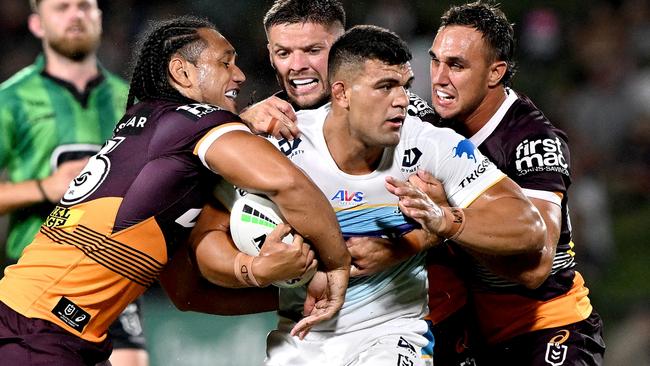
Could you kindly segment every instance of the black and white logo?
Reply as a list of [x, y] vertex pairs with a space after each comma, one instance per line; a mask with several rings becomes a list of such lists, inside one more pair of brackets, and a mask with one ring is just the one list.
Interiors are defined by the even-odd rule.
[[73, 329], [81, 333], [90, 320], [90, 315], [85, 311], [68, 299], [64, 297], [62, 297], [52, 311], [52, 313]]
[[187, 105], [179, 106], [176, 110], [194, 120], [198, 120], [206, 115], [211, 113], [222, 109], [216, 106], [207, 104], [199, 103], [193, 103]]
[[419, 161], [422, 155], [422, 153], [416, 146], [415, 148], [409, 149], [404, 152], [404, 158], [403, 156], [402, 166], [406, 168], [409, 168], [415, 166]]
[[553, 138], [543, 138], [532, 140], [527, 139], [521, 142], [516, 148], [516, 157], [515, 166], [519, 175], [524, 175], [531, 172], [558, 172], [568, 176], [568, 163], [562, 151], [562, 141], [557, 137]]
[[299, 146], [302, 141], [300, 138], [296, 138], [293, 140], [283, 139], [278, 141], [278, 145], [281, 152], [285, 154], [286, 157], [291, 157], [303, 152], [303, 150], [297, 150]]

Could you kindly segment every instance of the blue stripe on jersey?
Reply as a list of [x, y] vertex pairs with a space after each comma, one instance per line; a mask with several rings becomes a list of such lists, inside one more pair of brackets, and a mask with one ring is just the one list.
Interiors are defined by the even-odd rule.
[[394, 204], [387, 206], [367, 206], [364, 208], [355, 207], [354, 209], [342, 210], [336, 213], [344, 237], [363, 236], [393, 238], [398, 237], [416, 228], [417, 224], [406, 219]]

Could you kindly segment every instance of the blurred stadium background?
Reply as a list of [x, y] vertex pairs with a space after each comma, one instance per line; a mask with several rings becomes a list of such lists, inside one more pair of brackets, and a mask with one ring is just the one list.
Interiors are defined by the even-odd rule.
[[[585, 274], [593, 303], [605, 320], [605, 337], [608, 344], [606, 365], [650, 365], [650, 3], [646, 0], [613, 0], [605, 1], [549, 0], [543, 1], [501, 0], [502, 8], [515, 25], [518, 47], [519, 70], [514, 81], [514, 88], [530, 96], [554, 123], [568, 132], [572, 149], [573, 185], [570, 190], [572, 216], [579, 270]], [[242, 107], [269, 95], [276, 90], [275, 78], [269, 65], [261, 19], [272, 0], [176, 0], [172, 1], [100, 0], [104, 23], [104, 34], [99, 59], [109, 69], [127, 78], [134, 38], [150, 20], [188, 13], [203, 15], [215, 22], [237, 49], [240, 65], [249, 78], [239, 98]], [[153, 366], [180, 365], [257, 365], [264, 356], [264, 336], [274, 325], [274, 314], [234, 317], [221, 317], [178, 312], [168, 301], [159, 288], [152, 288], [145, 297], [145, 324]], [[388, 27], [409, 42], [415, 56], [413, 63], [416, 73], [415, 92], [430, 100], [428, 80], [428, 51], [443, 10], [456, 1], [410, 0], [344, 0], [349, 25], [369, 23]], [[33, 61], [41, 46], [27, 29], [28, 0], [1, 0], [0, 5], [0, 81]], [[0, 245], [4, 244], [4, 230], [0, 226]]]

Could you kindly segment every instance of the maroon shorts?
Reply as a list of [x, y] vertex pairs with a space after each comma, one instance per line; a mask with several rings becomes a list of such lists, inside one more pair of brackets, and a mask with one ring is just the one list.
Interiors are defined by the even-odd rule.
[[518, 336], [496, 345], [490, 346], [477, 357], [477, 365], [504, 365], [557, 366], [602, 366], [605, 347], [602, 332], [602, 320], [595, 311], [588, 318], [579, 322], [560, 327], [539, 330]]
[[47, 320], [28, 318], [16, 312], [0, 301], [0, 361], [3, 365], [50, 366], [92, 366], [106, 361], [110, 355], [112, 349], [111, 342], [107, 339], [99, 344], [83, 340]]
[[453, 314], [436, 325], [432, 325], [430, 321], [427, 320], [430, 329], [434, 336], [433, 362], [435, 366], [473, 366], [477, 365], [474, 357], [479, 343], [478, 331], [471, 312], [466, 305], [461, 308]]

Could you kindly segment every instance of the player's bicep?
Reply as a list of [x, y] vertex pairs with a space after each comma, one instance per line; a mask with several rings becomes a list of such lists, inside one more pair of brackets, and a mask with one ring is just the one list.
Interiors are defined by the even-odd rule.
[[556, 245], [559, 239], [561, 228], [561, 222], [562, 218], [561, 207], [556, 203], [547, 200], [529, 197], [530, 200], [540, 213], [546, 225], [546, 243], [549, 245]]
[[232, 131], [222, 136], [207, 149], [205, 159], [209, 167], [215, 172], [237, 187], [252, 191], [257, 191], [268, 194], [274, 194], [277, 190], [282, 188], [300, 174], [298, 169], [278, 150], [269, 142], [262, 138], [243, 131]]

